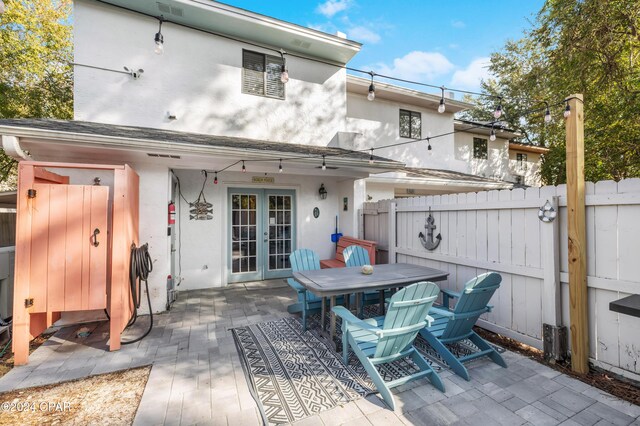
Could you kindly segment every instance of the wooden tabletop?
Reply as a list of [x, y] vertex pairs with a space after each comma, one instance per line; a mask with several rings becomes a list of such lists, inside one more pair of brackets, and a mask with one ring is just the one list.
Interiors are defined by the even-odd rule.
[[373, 274], [369, 275], [362, 274], [361, 267], [341, 268], [334, 268], [306, 271], [298, 271], [293, 273], [294, 279], [314, 294], [322, 297], [373, 290], [380, 290], [407, 285], [421, 281], [438, 281], [445, 280], [449, 274], [448, 272], [423, 266], [403, 263], [381, 264], [373, 266], [374, 270]]

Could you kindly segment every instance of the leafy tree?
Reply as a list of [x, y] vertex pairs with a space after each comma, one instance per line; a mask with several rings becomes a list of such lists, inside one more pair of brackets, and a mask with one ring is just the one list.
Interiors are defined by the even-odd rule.
[[[52, 118], [73, 119], [72, 30], [70, 18], [72, 5], [71, 0], [4, 0], [7, 9], [0, 17], [0, 118]], [[0, 151], [0, 185], [15, 185], [15, 162]]]
[[[640, 0], [548, 0], [537, 15], [531, 27], [520, 40], [507, 42], [501, 51], [492, 54], [489, 69], [494, 77], [482, 83], [483, 92], [501, 97], [507, 124], [522, 131], [524, 141], [550, 148], [550, 152], [544, 157], [540, 174], [546, 184], [557, 184], [566, 182], [565, 161], [565, 138], [562, 99], [574, 93], [583, 93], [585, 101], [585, 174], [587, 180], [620, 179], [640, 176]], [[488, 98], [474, 100], [478, 108], [470, 112], [469, 119], [491, 120], [496, 101]], [[548, 124], [543, 123], [544, 101], [550, 102], [553, 121]], [[537, 109], [535, 113], [525, 114]]]

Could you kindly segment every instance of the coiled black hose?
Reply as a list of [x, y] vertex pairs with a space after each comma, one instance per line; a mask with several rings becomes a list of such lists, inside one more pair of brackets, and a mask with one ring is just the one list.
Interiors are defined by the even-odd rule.
[[141, 286], [144, 280], [146, 291], [150, 318], [149, 327], [143, 335], [131, 341], [121, 342], [123, 344], [131, 344], [140, 341], [149, 334], [153, 326], [153, 316], [147, 279], [149, 274], [153, 269], [152, 260], [148, 252], [148, 244], [146, 243], [140, 247], [136, 247], [133, 243], [131, 248], [130, 265], [130, 288], [133, 305], [133, 310], [132, 315], [127, 325], [128, 328], [134, 325], [138, 317], [137, 310], [140, 306]]

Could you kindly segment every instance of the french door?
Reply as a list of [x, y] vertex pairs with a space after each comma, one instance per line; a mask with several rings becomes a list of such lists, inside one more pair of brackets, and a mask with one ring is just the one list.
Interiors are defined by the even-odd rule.
[[289, 261], [289, 255], [295, 248], [295, 194], [293, 190], [229, 188], [229, 252], [229, 282], [240, 282], [287, 277], [291, 275], [291, 269]]

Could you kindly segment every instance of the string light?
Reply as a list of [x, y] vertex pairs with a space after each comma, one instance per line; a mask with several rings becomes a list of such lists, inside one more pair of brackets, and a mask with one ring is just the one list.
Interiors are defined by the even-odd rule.
[[159, 29], [154, 38], [155, 43], [154, 52], [159, 55], [162, 55], [164, 50], [163, 41], [163, 36], [161, 32], [162, 26], [164, 19], [162, 15], [159, 19]]
[[427, 145], [427, 150], [430, 151], [432, 150], [432, 147], [430, 143], [430, 137], [427, 137], [427, 141], [428, 147]]
[[546, 105], [546, 109], [544, 117], [544, 122], [547, 123], [551, 122], [551, 118], [552, 119], [550, 110], [548, 102], [544, 101], [545, 105]]
[[441, 97], [438, 108], [438, 113], [444, 113], [446, 109], [445, 103], [444, 92], [445, 89], [443, 85], [441, 88]]
[[369, 101], [373, 101], [375, 98], [375, 87], [373, 83], [373, 81], [375, 73], [372, 71], [368, 72], [371, 76], [371, 84], [370, 84], [368, 93], [367, 98]]
[[325, 155], [322, 155], [322, 160], [323, 158], [322, 165], [322, 169], [323, 171], [327, 169], [326, 168]]
[[374, 162], [373, 154], [374, 150], [372, 147], [370, 150], [369, 164], [373, 164]]
[[496, 134], [493, 124], [491, 129], [490, 136], [490, 141], [495, 141], [496, 139]]
[[565, 109], [563, 114], [564, 118], [568, 118], [569, 117], [571, 113], [571, 109], [568, 101], [567, 101]]
[[214, 184], [217, 185], [218, 183], [217, 170], [214, 175]]
[[284, 55], [287, 53], [282, 49], [281, 48], [280, 52], [283, 63], [281, 67], [281, 74], [280, 79], [283, 84], [286, 84], [289, 80], [289, 76], [288, 71], [286, 65], [286, 59]]
[[278, 172], [281, 173], [283, 172], [282, 163], [282, 159], [280, 159], [279, 162], [279, 168]]
[[241, 169], [244, 174], [246, 171], [245, 165], [245, 161], [243, 159], [242, 162], [242, 169]]
[[502, 99], [500, 97], [499, 102], [494, 112], [494, 117], [495, 119], [499, 119], [502, 115], [502, 107], [501, 103]]

